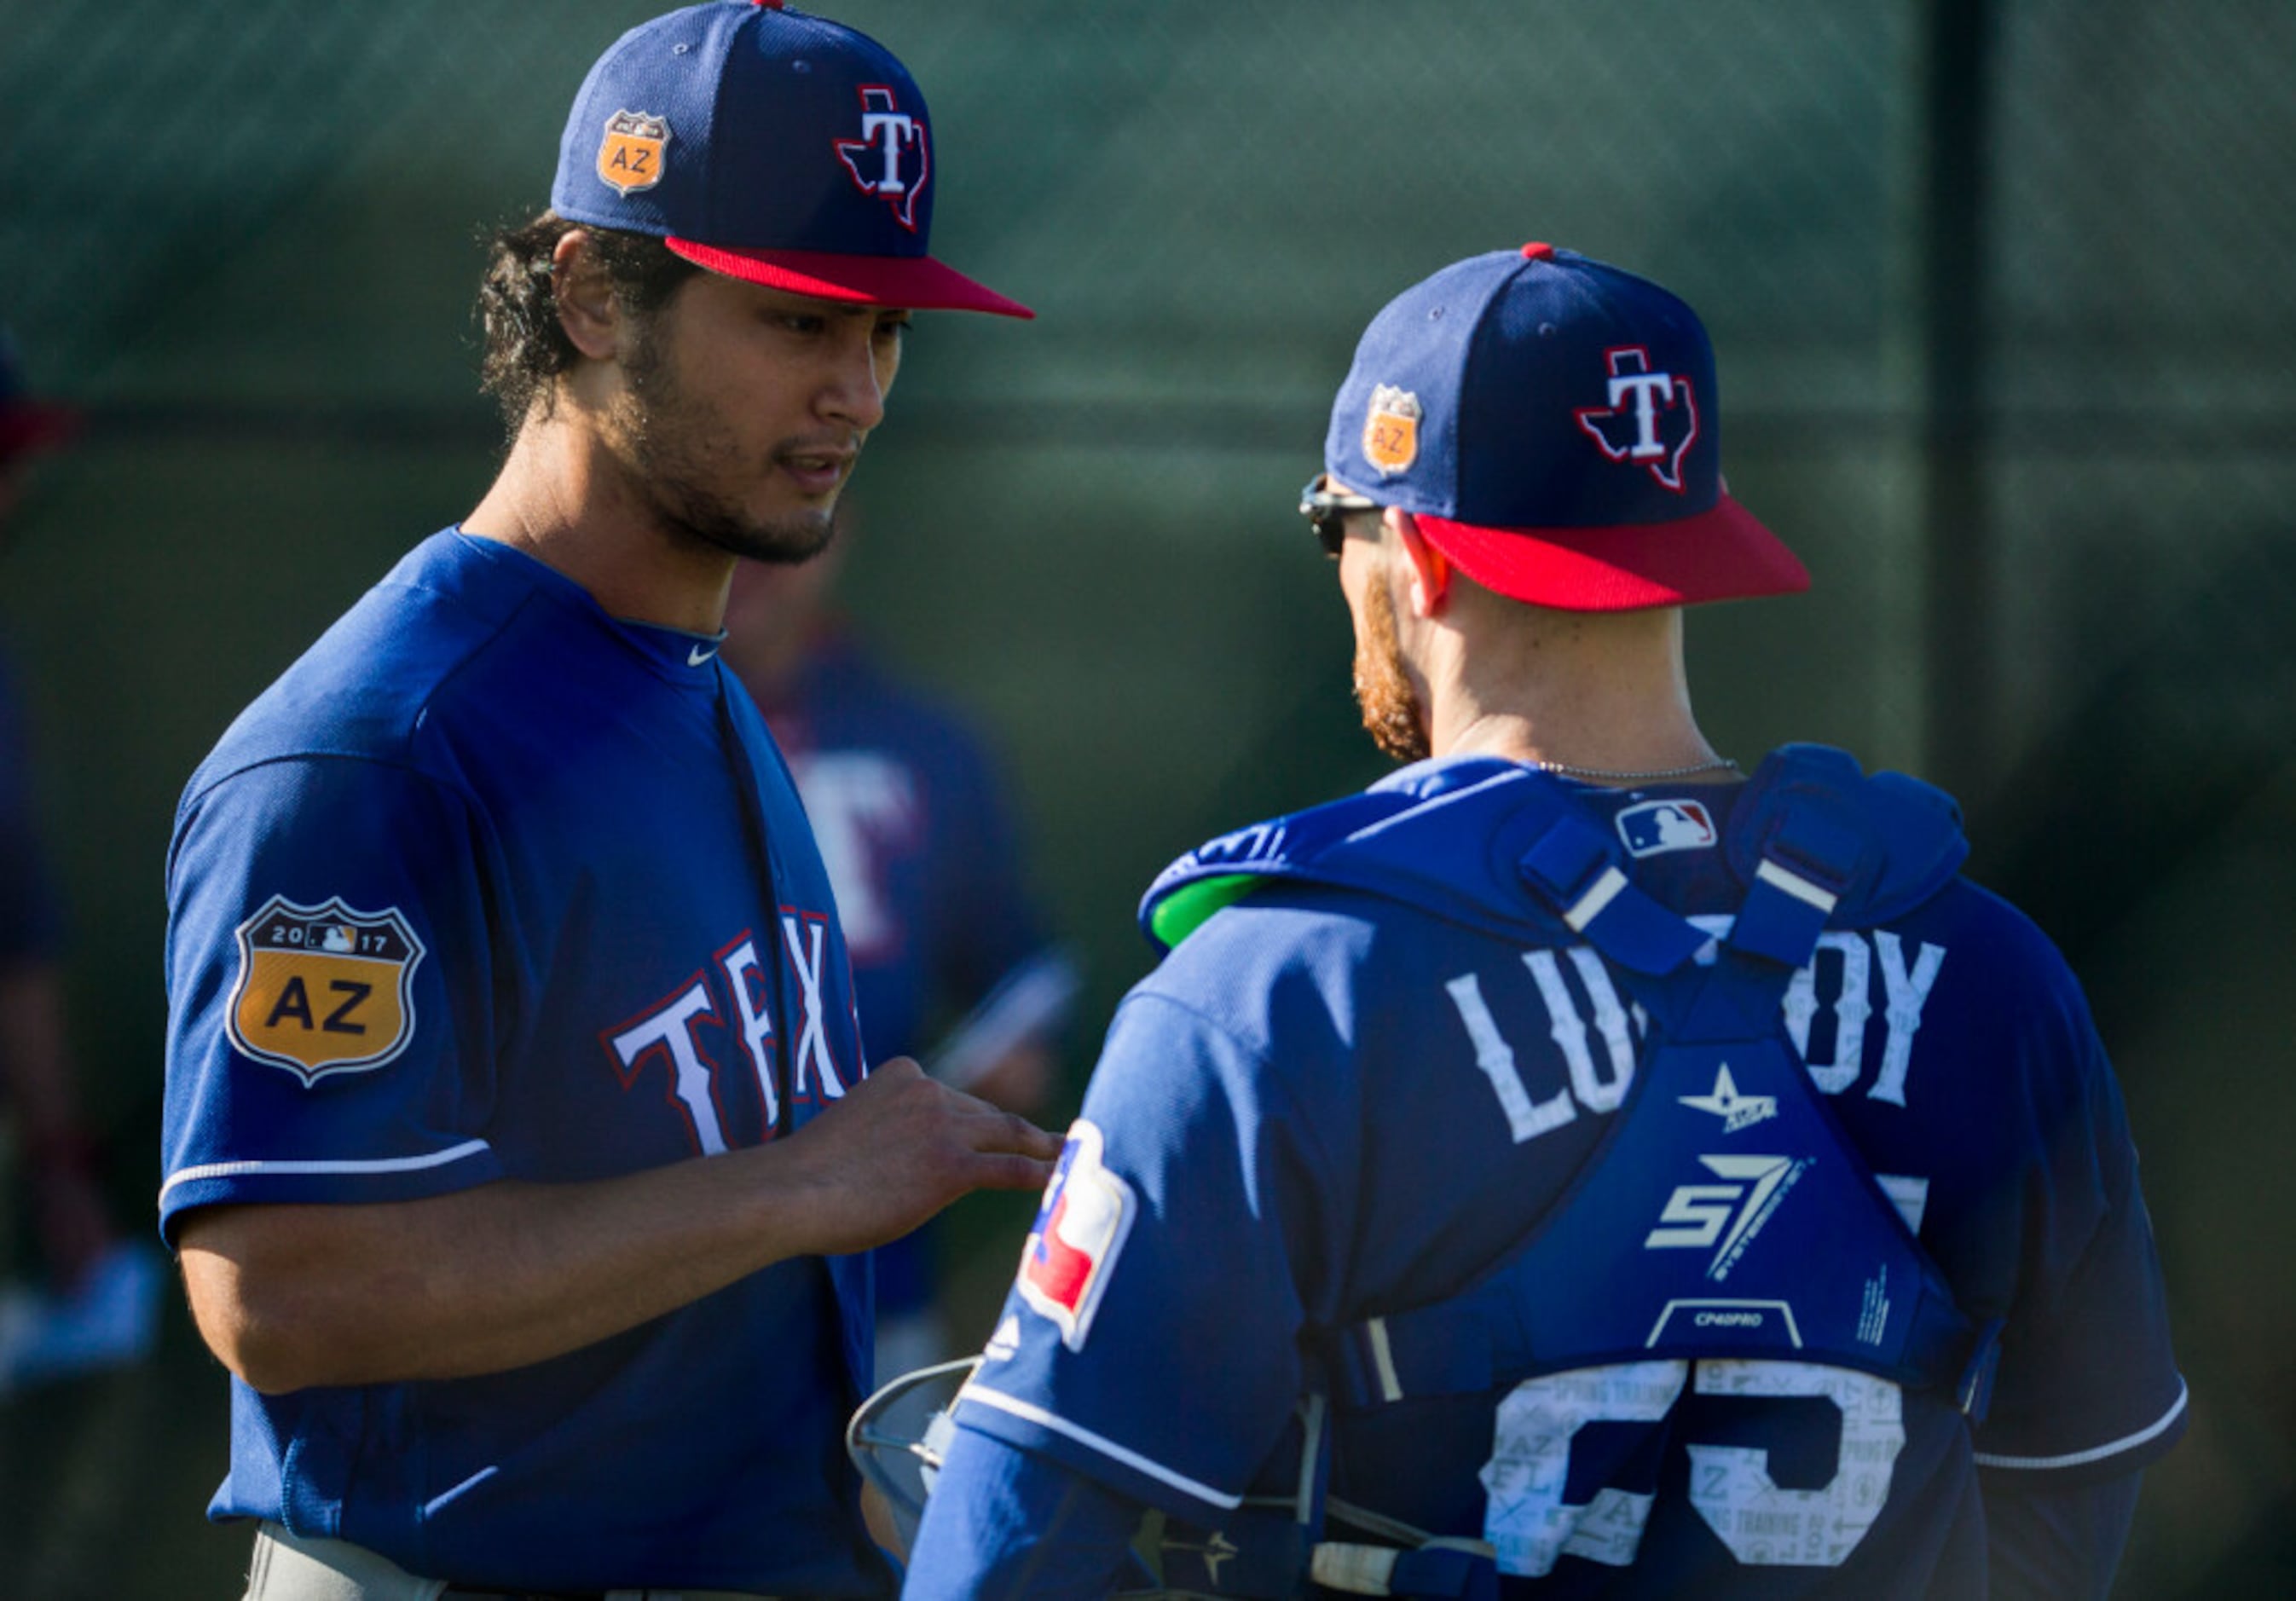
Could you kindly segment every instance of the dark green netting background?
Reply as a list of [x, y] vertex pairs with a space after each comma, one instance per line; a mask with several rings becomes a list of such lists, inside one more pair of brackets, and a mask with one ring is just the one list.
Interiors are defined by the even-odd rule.
[[[1388, 295], [1459, 255], [1547, 238], [1660, 278], [1702, 310], [1720, 354], [1731, 486], [1809, 561], [1814, 595], [1695, 616], [1693, 666], [1709, 731], [1742, 758], [1783, 737], [1823, 738], [1957, 785], [1979, 841], [1973, 872], [2027, 904], [2085, 973], [2131, 1100], [2195, 1400], [2191, 1438], [2153, 1474], [2120, 1594], [2141, 1597], [2284, 1593], [2296, 1452], [2296, 1273], [2290, 1272], [2296, 892], [2296, 10], [2284, 1], [1713, 0], [939, 4], [854, 0], [838, 13], [899, 50], [932, 99], [939, 254], [1040, 309], [1037, 323], [928, 318], [860, 477], [849, 604], [891, 655], [978, 712], [1012, 761], [1048, 905], [1091, 971], [1070, 1065], [1079, 1080], [1109, 1006], [1148, 961], [1128, 912], [1153, 870], [1203, 835], [1355, 785], [1379, 771], [1347, 700], [1345, 614], [1292, 510], [1357, 332]], [[88, 409], [80, 447], [41, 466], [0, 559], [0, 622], [41, 735], [40, 792], [75, 910], [74, 1036], [126, 1218], [149, 1218], [160, 1081], [161, 859], [177, 787], [230, 716], [409, 543], [466, 509], [490, 475], [496, 429], [474, 391], [476, 234], [545, 198], [563, 110], [589, 60], [648, 7], [590, 0], [396, 0], [390, 4], [0, 0], [0, 304], [39, 387]], [[199, 1520], [224, 1459], [223, 1380], [176, 1317], [158, 1364], [127, 1377], [0, 1400], [0, 1592], [20, 1597], [233, 1596], [245, 1541]], [[965, 1214], [959, 1293], [982, 1303], [1007, 1270], [1019, 1218], [989, 1205]]]

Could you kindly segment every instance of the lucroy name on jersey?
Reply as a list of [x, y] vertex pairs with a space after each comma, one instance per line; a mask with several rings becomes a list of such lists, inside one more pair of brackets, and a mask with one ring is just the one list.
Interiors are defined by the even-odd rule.
[[[1599, 1115], [1618, 1111], [1633, 1080], [1636, 1043], [1648, 1030], [1641, 1008], [1625, 1004], [1598, 955], [1586, 945], [1521, 954], [1525, 983], [1506, 969], [1456, 976], [1444, 986], [1518, 1144], [1570, 1123], [1581, 1109]], [[1821, 938], [1816, 960], [1795, 973], [1783, 1001], [1788, 1032], [1820, 1091], [1841, 1095], [1866, 1079], [1874, 1010], [1869, 990], [1876, 969], [1882, 981], [1882, 1048], [1865, 1094], [1872, 1099], [1905, 1105], [1915, 1039], [1948, 953], [1944, 947], [1922, 941], [1909, 957], [1905, 940], [1890, 930], [1828, 932]], [[1516, 1014], [1533, 999], [1546, 1038], [1563, 1061], [1564, 1082], [1535, 1088], [1499, 1018], [1501, 1010]], [[1751, 1102], [1722, 1104], [1711, 1110], [1743, 1114], [1730, 1126], [1742, 1129], [1759, 1117]], [[1690, 919], [1718, 938], [1729, 932], [1729, 917]], [[1830, 1045], [1817, 1026], [1822, 1018], [1832, 1022]], [[1718, 1082], [1715, 1097], [1728, 1098]], [[1814, 1040], [1824, 1059], [1813, 1059]]]

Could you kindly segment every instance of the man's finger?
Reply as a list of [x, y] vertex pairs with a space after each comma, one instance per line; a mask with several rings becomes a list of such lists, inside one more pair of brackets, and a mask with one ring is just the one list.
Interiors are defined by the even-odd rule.
[[1065, 1137], [1045, 1130], [1021, 1116], [986, 1107], [991, 1113], [983, 1137], [974, 1148], [986, 1152], [1011, 1152], [1050, 1161], [1056, 1159], [1065, 1145]]
[[906, 1055], [898, 1055], [872, 1065], [867, 1075], [867, 1080], [895, 1083], [906, 1079], [924, 1077], [922, 1068], [914, 1058]]
[[1056, 1163], [1019, 1154], [982, 1154], [979, 1156], [973, 1172], [979, 1187], [1019, 1190], [1041, 1190], [1050, 1182]]

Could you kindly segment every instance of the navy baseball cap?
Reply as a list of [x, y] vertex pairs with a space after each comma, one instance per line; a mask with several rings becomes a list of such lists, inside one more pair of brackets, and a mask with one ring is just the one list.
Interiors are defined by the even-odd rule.
[[4, 327], [0, 327], [0, 459], [60, 446], [78, 431], [82, 418], [74, 408], [37, 399], [29, 392], [13, 339]]
[[824, 300], [920, 309], [969, 309], [1027, 318], [1034, 313], [929, 256], [935, 160], [924, 98], [903, 65], [879, 43], [840, 23], [783, 9], [778, 0], [712, 0], [656, 18], [626, 33], [589, 70], [563, 133], [551, 208], [567, 220], [660, 236], [672, 251], [715, 273]]
[[1534, 243], [1455, 263], [1396, 298], [1369, 324], [1334, 404], [1324, 454], [1328, 475], [1377, 502], [1413, 512], [1425, 538], [1478, 584], [1519, 601], [1570, 611], [1620, 611], [1800, 592], [1809, 574], [1790, 550], [1726, 491], [1720, 469], [1719, 408], [1710, 341], [1693, 311], [1668, 290], [1616, 267], [1548, 244]]

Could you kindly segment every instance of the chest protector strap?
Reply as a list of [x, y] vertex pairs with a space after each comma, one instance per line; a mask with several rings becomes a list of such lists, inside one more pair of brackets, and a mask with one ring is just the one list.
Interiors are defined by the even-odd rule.
[[[1949, 810], [1847, 792], [1837, 753], [1823, 752], [1745, 797], [1728, 842], [1746, 893], [1727, 938], [1717, 940], [1635, 886], [1611, 837], [1575, 812], [1554, 818], [1518, 858], [1523, 883], [1605, 959], [1647, 1020], [1646, 1043], [1628, 1099], [1558, 1204], [1523, 1246], [1456, 1298], [1356, 1325], [1336, 1341], [1337, 1400], [1351, 1410], [1429, 1394], [1480, 1393], [1546, 1373], [1649, 1359], [1776, 1359], [1861, 1369], [1910, 1388], [1949, 1391], [1963, 1411], [1981, 1419], [1988, 1397], [2000, 1324], [1968, 1317], [1816, 1090], [1784, 1031], [1782, 998], [1828, 926], [1869, 927], [1928, 897], [1960, 861], [1958, 827]], [[1927, 866], [1923, 885], [1890, 874], [1890, 857]]]

